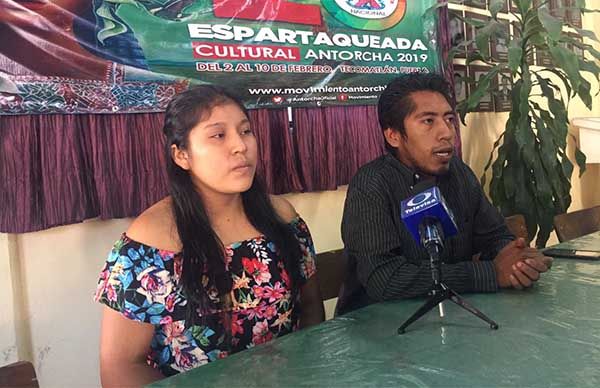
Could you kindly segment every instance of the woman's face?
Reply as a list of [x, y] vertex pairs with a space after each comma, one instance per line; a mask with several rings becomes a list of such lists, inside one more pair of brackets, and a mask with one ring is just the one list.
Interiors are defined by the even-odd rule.
[[257, 142], [247, 117], [241, 109], [234, 103], [227, 103], [222, 105], [215, 106], [208, 117], [203, 117], [199, 123], [190, 131], [186, 150], [178, 150], [175, 146], [173, 155], [175, 162], [190, 173], [196, 186], [204, 194], [214, 193], [225, 194], [241, 193], [249, 189], [253, 181], [255, 173], [257, 160]]

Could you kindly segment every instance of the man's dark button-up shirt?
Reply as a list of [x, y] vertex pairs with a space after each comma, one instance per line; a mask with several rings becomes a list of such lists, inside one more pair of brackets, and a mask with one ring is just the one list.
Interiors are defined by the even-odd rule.
[[[433, 285], [429, 259], [426, 252], [413, 238], [401, 220], [400, 203], [411, 195], [412, 188], [421, 177], [389, 153], [361, 167], [350, 183], [345, 203], [342, 225], [342, 236], [349, 262], [349, 271], [338, 305], [338, 314], [377, 301], [426, 295]], [[505, 225], [504, 218], [488, 200], [472, 170], [458, 158], [452, 158], [448, 173], [437, 178], [436, 183], [453, 214], [458, 228], [458, 234], [447, 239], [442, 257], [442, 274], [444, 283], [457, 292], [493, 292], [497, 290], [496, 272], [492, 261], [501, 249], [514, 238]], [[473, 260], [474, 254], [480, 254], [478, 261]]]

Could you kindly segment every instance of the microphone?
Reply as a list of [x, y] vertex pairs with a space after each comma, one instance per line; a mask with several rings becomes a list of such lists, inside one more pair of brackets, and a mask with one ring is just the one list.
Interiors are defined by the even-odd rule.
[[421, 182], [412, 189], [412, 196], [401, 202], [401, 218], [415, 240], [424, 246], [429, 256], [433, 285], [430, 291], [430, 298], [405, 322], [398, 329], [398, 334], [404, 334], [407, 327], [437, 305], [439, 307], [440, 317], [445, 317], [443, 301], [449, 299], [459, 306], [475, 315], [489, 324], [492, 329], [498, 329], [498, 324], [464, 300], [453, 290], [443, 283], [442, 276], [441, 254], [444, 246], [444, 239], [457, 233], [457, 228], [452, 212], [448, 207], [438, 187], [434, 186], [432, 182]]
[[415, 240], [428, 250], [434, 249], [440, 252], [444, 245], [444, 239], [457, 234], [457, 228], [452, 211], [448, 207], [438, 187], [433, 185], [432, 181], [425, 181], [417, 183], [412, 191], [412, 196], [401, 202], [401, 218]]

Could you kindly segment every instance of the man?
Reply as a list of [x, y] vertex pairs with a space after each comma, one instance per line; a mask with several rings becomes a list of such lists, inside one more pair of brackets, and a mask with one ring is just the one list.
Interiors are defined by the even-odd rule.
[[523, 239], [515, 239], [507, 228], [501, 215], [489, 202], [472, 170], [455, 156], [456, 126], [449, 85], [441, 76], [432, 74], [409, 74], [393, 80], [382, 93], [378, 106], [379, 121], [385, 138], [387, 153], [360, 168], [350, 183], [345, 204], [342, 226], [342, 235], [349, 262], [349, 272], [338, 302], [338, 314], [378, 301], [426, 295], [433, 283], [427, 253], [411, 236], [400, 217], [400, 202], [411, 196], [412, 187], [422, 180], [431, 180], [439, 187], [448, 205], [452, 209], [459, 232], [445, 241], [442, 269], [444, 283], [458, 292], [494, 292], [501, 288], [523, 289], [531, 286], [551, 265], [551, 260], [535, 249], [527, 247]]

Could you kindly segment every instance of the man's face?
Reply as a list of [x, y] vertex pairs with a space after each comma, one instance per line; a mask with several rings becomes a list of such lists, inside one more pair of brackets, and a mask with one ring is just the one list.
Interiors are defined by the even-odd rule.
[[391, 145], [397, 148], [397, 156], [400, 161], [415, 171], [428, 176], [437, 176], [445, 174], [448, 170], [450, 161], [454, 151], [456, 133], [454, 112], [442, 94], [431, 91], [418, 91], [410, 95], [415, 106], [414, 111], [404, 118], [405, 137], [392, 129], [386, 129], [386, 138]]

